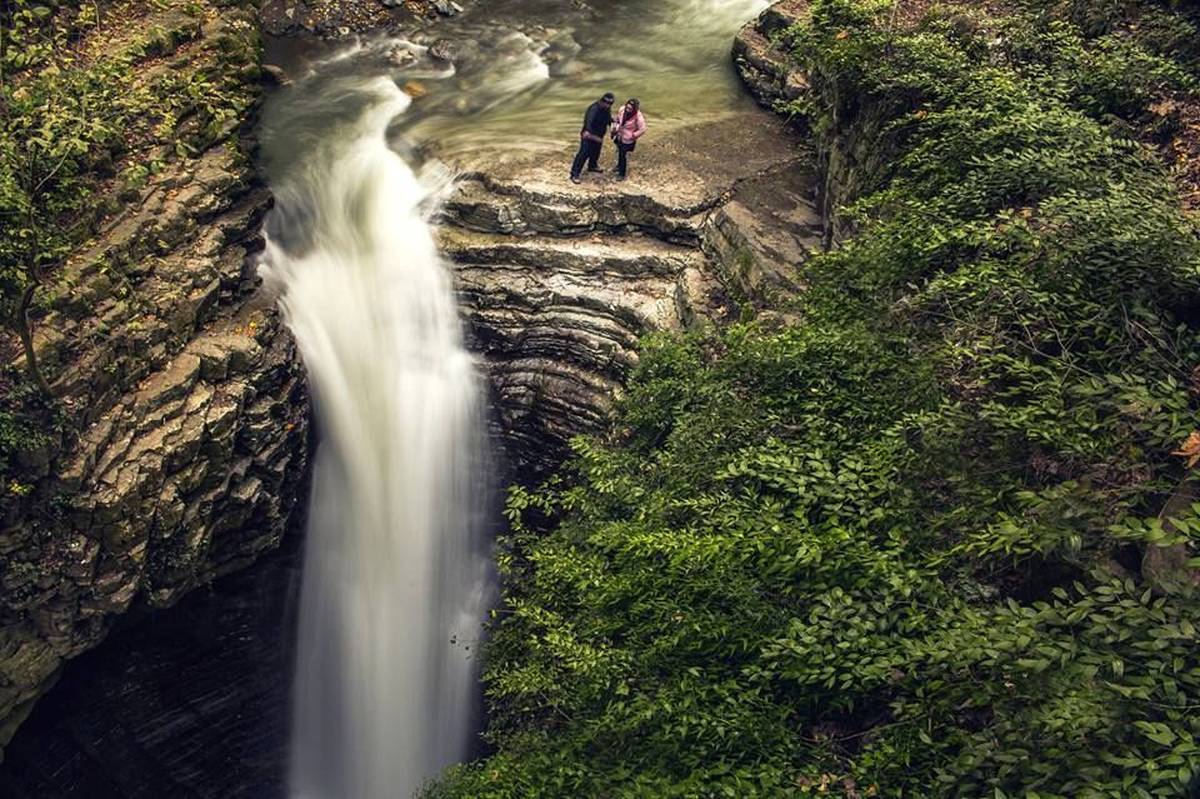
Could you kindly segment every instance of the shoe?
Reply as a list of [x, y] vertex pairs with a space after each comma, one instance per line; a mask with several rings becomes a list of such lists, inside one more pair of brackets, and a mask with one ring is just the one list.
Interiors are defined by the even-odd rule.
[[572, 183], [577, 184], [581, 184], [582, 182], [581, 178], [578, 176], [571, 176], [571, 178], [570, 179]]

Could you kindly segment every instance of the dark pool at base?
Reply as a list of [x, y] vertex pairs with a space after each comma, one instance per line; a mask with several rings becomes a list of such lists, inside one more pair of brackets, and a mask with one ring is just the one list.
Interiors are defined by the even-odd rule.
[[0, 769], [0, 797], [16, 799], [271, 799], [284, 797], [295, 601], [299, 584], [300, 559], [295, 543], [239, 573], [199, 590], [168, 611], [147, 615], [115, 631], [101, 647], [70, 662], [57, 686], [42, 699], [6, 750]]

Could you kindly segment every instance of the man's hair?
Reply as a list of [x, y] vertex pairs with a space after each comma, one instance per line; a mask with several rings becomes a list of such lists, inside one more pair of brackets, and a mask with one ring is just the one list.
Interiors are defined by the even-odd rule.
[[607, 92], [602, 96], [601, 100], [610, 104], [615, 101], [615, 96], [612, 92]]

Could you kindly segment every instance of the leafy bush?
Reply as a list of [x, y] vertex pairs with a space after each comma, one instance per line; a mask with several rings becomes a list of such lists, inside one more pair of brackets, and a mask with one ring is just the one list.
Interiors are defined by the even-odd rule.
[[1189, 79], [1164, 55], [1042, 7], [988, 16], [970, 8], [936, 8], [914, 25], [896, 24], [889, 5], [869, 0], [816, 0], [809, 23], [789, 33], [798, 59], [812, 78], [820, 145], [833, 148], [866, 117], [881, 118], [892, 159], [873, 192], [846, 209], [857, 235], [803, 267], [802, 325], [778, 331], [749, 326], [650, 339], [609, 439], [577, 441], [577, 457], [560, 478], [537, 490], [513, 488], [508, 505], [514, 532], [501, 543], [506, 596], [487, 653], [491, 756], [454, 770], [429, 792], [434, 797], [625, 796], [1180, 797], [1200, 774], [1199, 595], [1156, 589], [1142, 557], [1169, 549], [1196, 563], [1200, 506], [1164, 524], [1156, 515], [1190, 472], [1176, 451], [1198, 426], [1200, 242], [1162, 168], [1107, 118], [1137, 115], [1158, 91], [1177, 91]]

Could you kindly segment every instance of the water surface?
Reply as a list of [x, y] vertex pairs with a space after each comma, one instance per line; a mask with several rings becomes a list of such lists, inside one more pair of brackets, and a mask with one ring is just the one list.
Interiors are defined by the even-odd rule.
[[[723, 117], [754, 104], [741, 86], [731, 62], [730, 51], [737, 30], [769, 4], [764, 0], [612, 0], [588, 5], [557, 0], [481, 0], [460, 17], [440, 21], [431, 31], [412, 40], [452, 59], [453, 69], [440, 70], [446, 62], [428, 58], [422, 47], [414, 51], [421, 56], [409, 62], [400, 39], [368, 35], [351, 45], [331, 43], [288, 67], [303, 69], [319, 62], [319, 69], [387, 74], [421, 94], [398, 126], [407, 145], [427, 149], [454, 162], [505, 158], [575, 143], [586, 106], [608, 90], [617, 95], [618, 104], [637, 96], [654, 134], [698, 123], [720, 124]], [[294, 53], [283, 53], [283, 61], [294, 60]]]

